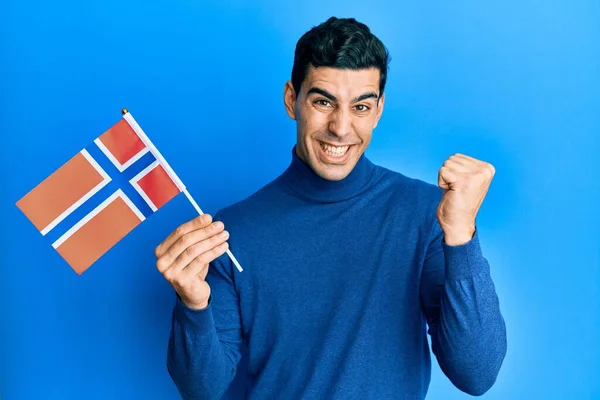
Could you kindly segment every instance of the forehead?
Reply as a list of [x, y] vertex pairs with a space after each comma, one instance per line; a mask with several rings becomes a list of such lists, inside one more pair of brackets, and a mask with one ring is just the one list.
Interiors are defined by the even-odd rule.
[[344, 97], [352, 97], [367, 92], [372, 91], [379, 92], [379, 86], [380, 72], [377, 68], [373, 68], [358, 70], [331, 68], [332, 67], [316, 67], [310, 66], [307, 72], [304, 82], [304, 86], [307, 90], [315, 86], [324, 89], [337, 96]]

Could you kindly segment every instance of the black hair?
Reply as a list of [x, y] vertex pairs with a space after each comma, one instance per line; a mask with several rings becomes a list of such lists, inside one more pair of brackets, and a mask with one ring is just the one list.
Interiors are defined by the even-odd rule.
[[327, 67], [357, 70], [375, 67], [380, 70], [380, 98], [386, 84], [388, 65], [391, 59], [388, 50], [381, 41], [372, 33], [368, 26], [351, 18], [341, 18], [331, 17], [326, 21], [314, 27], [305, 33], [298, 41], [296, 46], [291, 80], [297, 97], [310, 65], [314, 67]]

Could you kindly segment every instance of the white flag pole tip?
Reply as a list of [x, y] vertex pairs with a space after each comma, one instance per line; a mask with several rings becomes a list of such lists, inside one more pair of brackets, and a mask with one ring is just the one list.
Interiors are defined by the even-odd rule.
[[125, 107], [122, 110], [123, 118], [128, 122], [131, 127], [136, 133], [154, 156], [159, 162], [171, 178], [175, 183], [181, 192], [185, 189], [185, 185], [183, 183], [159, 151]]

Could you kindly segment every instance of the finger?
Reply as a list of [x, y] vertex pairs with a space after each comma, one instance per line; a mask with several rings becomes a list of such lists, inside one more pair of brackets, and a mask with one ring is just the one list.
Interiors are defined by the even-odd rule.
[[167, 268], [169, 268], [175, 263], [181, 263], [180, 259], [182, 255], [186, 255], [186, 257], [190, 257], [185, 264], [178, 266], [182, 269], [199, 253], [195, 250], [200, 246], [200, 250], [206, 251], [209, 248], [203, 248], [203, 242], [210, 239], [217, 240], [214, 236], [223, 232], [224, 228], [224, 224], [220, 221], [216, 221], [211, 224], [203, 228], [192, 231], [181, 236], [167, 251], [159, 260], [161, 264]]
[[457, 180], [457, 173], [452, 170], [446, 167], [441, 167], [438, 173], [438, 186], [445, 190], [450, 190], [452, 186]]
[[184, 250], [180, 255], [173, 263], [172, 268], [179, 269], [179, 270], [184, 269], [195, 259], [204, 253], [205, 253], [224, 243], [229, 237], [229, 233], [226, 231], [222, 231], [191, 246]]
[[204, 263], [197, 257], [188, 264], [181, 272], [182, 280], [196, 279], [200, 279], [204, 280], [207, 274], [210, 267], [210, 263]]
[[463, 159], [453, 156], [443, 162], [443, 166], [447, 167], [450, 170], [462, 173], [466, 173], [471, 172], [474, 168], [473, 163], [469, 160]]
[[155, 248], [155, 254], [156, 258], [162, 257], [172, 246], [180, 237], [194, 230], [200, 229], [205, 227], [212, 223], [212, 216], [208, 214], [203, 214], [183, 224], [178, 227], [161, 243]]
[[476, 172], [483, 169], [488, 170], [494, 174], [495, 170], [493, 166], [489, 163], [485, 161], [474, 158], [466, 155], [460, 154], [456, 154], [451, 157], [458, 161], [462, 162], [465, 165], [469, 166], [469, 172]]
[[475, 158], [464, 154], [458, 153], [457, 153], [452, 156], [449, 158], [454, 158], [462, 160], [463, 160], [466, 162], [480, 163], [484, 162]]
[[182, 274], [182, 279], [192, 279], [193, 277], [197, 277], [203, 280], [205, 279], [207, 274], [210, 267], [210, 263], [222, 255], [228, 250], [229, 246], [226, 241], [218, 246], [200, 255], [193, 260], [183, 269]]

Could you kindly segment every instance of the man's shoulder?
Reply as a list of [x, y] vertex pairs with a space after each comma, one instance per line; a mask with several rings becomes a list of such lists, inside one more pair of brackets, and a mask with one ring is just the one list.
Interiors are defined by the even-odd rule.
[[432, 183], [420, 178], [386, 168], [380, 166], [385, 187], [386, 195], [384, 196], [388, 211], [388, 217], [392, 218], [397, 217], [403, 220], [409, 219], [421, 221], [424, 230], [428, 230], [435, 219], [436, 214], [443, 191], [437, 184]]
[[221, 208], [215, 214], [215, 218], [222, 221], [230, 226], [235, 225], [239, 226], [255, 222], [254, 220], [258, 218], [263, 219], [277, 204], [280, 200], [281, 190], [278, 183], [278, 179], [274, 179], [261, 187], [242, 199]]
[[415, 176], [410, 176], [404, 173], [385, 167], [379, 165], [377, 166], [381, 171], [382, 178], [387, 189], [391, 192], [394, 197], [399, 196], [406, 200], [423, 202], [426, 201], [437, 203], [444, 191], [437, 185]]

